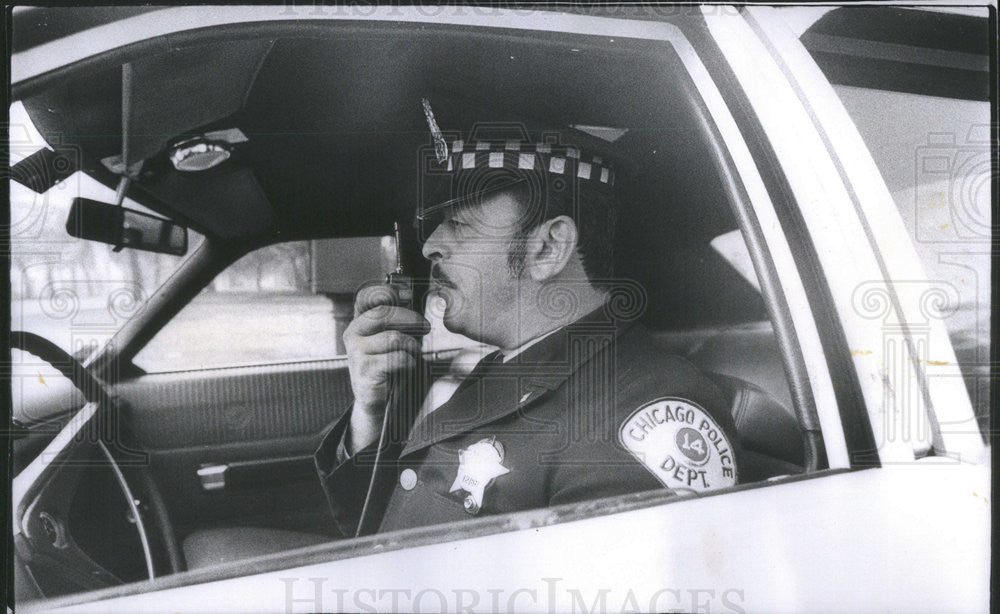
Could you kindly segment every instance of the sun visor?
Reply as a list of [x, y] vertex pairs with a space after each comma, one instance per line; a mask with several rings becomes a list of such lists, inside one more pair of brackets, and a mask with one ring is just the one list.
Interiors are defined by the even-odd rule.
[[244, 167], [225, 173], [164, 173], [154, 181], [135, 184], [140, 188], [164, 202], [170, 203], [170, 208], [184, 218], [204, 228], [210, 229], [223, 239], [245, 238], [254, 236], [266, 230], [273, 222], [272, 209], [252, 171]]
[[56, 184], [70, 176], [80, 168], [79, 153], [71, 148], [61, 148], [57, 151], [43, 147], [36, 152], [12, 165], [10, 171], [10, 178], [42, 195]]
[[132, 90], [132, 110], [128, 128], [129, 132], [130, 162], [146, 159], [161, 151], [172, 137], [189, 132], [232, 115], [241, 109], [258, 69], [271, 45], [270, 41], [232, 41], [222, 44], [214, 44], [176, 50], [169, 53], [142, 59], [133, 63]]

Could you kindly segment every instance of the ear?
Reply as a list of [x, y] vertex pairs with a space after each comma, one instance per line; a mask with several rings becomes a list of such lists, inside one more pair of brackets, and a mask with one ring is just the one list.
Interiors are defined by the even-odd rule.
[[543, 281], [553, 278], [563, 270], [575, 252], [578, 240], [578, 231], [575, 223], [570, 217], [562, 215], [543, 222], [532, 234], [528, 242], [528, 250], [526, 255], [525, 268], [533, 279], [537, 281]]

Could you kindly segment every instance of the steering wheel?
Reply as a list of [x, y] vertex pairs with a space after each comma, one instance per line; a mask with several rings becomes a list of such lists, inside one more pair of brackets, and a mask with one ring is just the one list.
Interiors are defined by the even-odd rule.
[[76, 544], [68, 529], [69, 506], [82, 468], [93, 455], [93, 448], [80, 442], [98, 446], [104, 466], [110, 466], [128, 503], [129, 521], [135, 524], [142, 545], [149, 579], [155, 575], [149, 532], [142, 512], [148, 508], [166, 552], [171, 574], [184, 570], [183, 558], [161, 494], [147, 464], [135, 466], [133, 485], [127, 483], [121, 468], [106, 444], [113, 441], [113, 432], [108, 432], [107, 425], [117, 425], [116, 407], [102, 382], [84, 367], [82, 363], [47, 339], [29, 332], [16, 331], [11, 333], [11, 347], [37, 356], [69, 379], [82, 393], [87, 403], [69, 422], [42, 453], [14, 478], [15, 550], [21, 563], [40, 566], [63, 577], [86, 590], [116, 585], [124, 582], [92, 559]]

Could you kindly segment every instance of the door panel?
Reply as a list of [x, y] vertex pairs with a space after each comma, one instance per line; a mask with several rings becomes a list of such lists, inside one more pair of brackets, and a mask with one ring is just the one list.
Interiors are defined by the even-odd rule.
[[[351, 398], [346, 359], [275, 365], [154, 374], [123, 382], [114, 389], [137, 447], [149, 453], [152, 469], [180, 535], [211, 526], [253, 525], [322, 532], [330, 525], [327, 504], [311, 463], [313, 454], [329, 426], [346, 411]], [[197, 471], [205, 465], [229, 466], [224, 487], [206, 490]]]

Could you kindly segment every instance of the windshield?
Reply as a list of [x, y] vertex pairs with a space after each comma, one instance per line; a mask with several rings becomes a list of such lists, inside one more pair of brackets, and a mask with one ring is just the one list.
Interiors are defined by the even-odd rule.
[[[107, 342], [126, 321], [142, 309], [148, 298], [187, 258], [128, 249], [115, 252], [111, 245], [71, 237], [65, 229], [73, 198], [80, 197], [114, 203], [115, 192], [81, 172], [76, 172], [41, 195], [14, 181], [10, 182], [11, 298], [11, 330], [37, 333], [82, 360]], [[17, 102], [10, 107], [10, 166], [14, 165], [44, 147], [53, 148], [36, 130], [22, 104]], [[203, 240], [203, 236], [189, 230], [188, 254], [193, 253]], [[127, 198], [124, 206], [159, 216]]]

